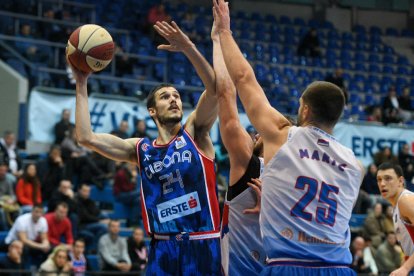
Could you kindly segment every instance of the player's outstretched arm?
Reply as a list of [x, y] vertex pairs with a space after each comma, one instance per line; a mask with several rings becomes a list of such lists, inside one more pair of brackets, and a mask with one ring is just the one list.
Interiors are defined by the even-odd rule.
[[139, 138], [128, 139], [124, 140], [111, 134], [97, 134], [93, 132], [91, 128], [89, 108], [88, 107], [87, 81], [89, 74], [81, 72], [72, 66], [71, 65], [68, 60], [68, 64], [71, 66], [76, 83], [76, 105], [75, 124], [77, 139], [80, 144], [93, 150], [110, 159], [128, 162], [137, 163], [136, 151], [135, 150], [135, 145]]
[[215, 96], [215, 78], [214, 71], [208, 62], [198, 50], [194, 44], [188, 37], [173, 20], [170, 25], [168, 22], [157, 22], [154, 26], [157, 32], [167, 40], [171, 44], [167, 45], [159, 45], [157, 48], [161, 50], [165, 50], [177, 52], [182, 52], [190, 61], [196, 70], [197, 73], [205, 86], [206, 90], [200, 98], [195, 111], [191, 114], [188, 122], [193, 122], [196, 129], [205, 129], [207, 133], [213, 124], [217, 117], [217, 100]]
[[[414, 196], [412, 195], [403, 195], [398, 202], [399, 211], [400, 213], [400, 217], [404, 219], [407, 222], [413, 227], [414, 227]], [[393, 271], [390, 275], [391, 276], [400, 276], [404, 275], [405, 276], [409, 274], [410, 272], [414, 267], [414, 255], [411, 255], [404, 263], [399, 269]], [[414, 243], [414, 240], [410, 241]]]
[[253, 141], [241, 124], [239, 120], [237, 107], [236, 90], [226, 68], [221, 48], [219, 35], [214, 21], [211, 35], [213, 43], [213, 66], [216, 77], [216, 92], [218, 100], [219, 109], [218, 112], [219, 118], [220, 134], [224, 145], [228, 152], [230, 161], [230, 185], [235, 184], [237, 181], [244, 173], [249, 163], [253, 150]]
[[287, 119], [280, 113], [272, 107], [267, 99], [263, 90], [257, 81], [252, 68], [241, 52], [233, 37], [230, 28], [230, 19], [228, 3], [223, 0], [213, 0], [213, 12], [217, 25], [218, 31], [220, 35], [220, 40], [224, 58], [228, 71], [238, 92], [249, 119], [258, 131], [265, 141], [274, 139], [275, 132], [290, 125]]

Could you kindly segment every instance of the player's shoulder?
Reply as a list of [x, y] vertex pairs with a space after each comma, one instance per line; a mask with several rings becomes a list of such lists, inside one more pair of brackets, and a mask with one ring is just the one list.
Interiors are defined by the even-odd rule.
[[398, 205], [400, 209], [403, 208], [413, 208], [414, 206], [414, 193], [408, 192], [410, 193], [406, 193], [402, 194], [398, 201]]

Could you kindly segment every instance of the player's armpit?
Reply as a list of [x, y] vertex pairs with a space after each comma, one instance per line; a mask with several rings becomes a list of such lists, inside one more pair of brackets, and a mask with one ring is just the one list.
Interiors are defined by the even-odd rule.
[[137, 158], [135, 146], [139, 139], [139, 138], [122, 139], [114, 135], [101, 133], [97, 134], [93, 133], [91, 139], [87, 141], [82, 141], [82, 145], [89, 148], [110, 159], [117, 161], [128, 162], [132, 163], [137, 164]]

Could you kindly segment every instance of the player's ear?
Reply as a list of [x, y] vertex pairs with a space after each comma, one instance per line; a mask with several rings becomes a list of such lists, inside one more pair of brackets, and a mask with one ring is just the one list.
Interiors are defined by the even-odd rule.
[[152, 107], [150, 108], [148, 108], [149, 115], [152, 117], [155, 116], [156, 112], [156, 109]]

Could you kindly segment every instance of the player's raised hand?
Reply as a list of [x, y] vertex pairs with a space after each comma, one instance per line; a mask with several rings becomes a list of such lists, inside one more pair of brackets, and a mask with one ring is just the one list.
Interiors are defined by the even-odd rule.
[[189, 38], [185, 33], [181, 31], [177, 24], [173, 20], [170, 25], [170, 23], [164, 21], [158, 22], [154, 25], [155, 30], [170, 43], [169, 45], [163, 44], [159, 45], [156, 49], [162, 50], [166, 50], [174, 52], [181, 52], [185, 50], [194, 46], [193, 42]]
[[70, 68], [72, 72], [73, 76], [73, 77], [76, 81], [77, 82], [85, 82], [90, 75], [92, 73], [87, 73], [79, 70], [72, 65], [67, 56], [66, 57], [66, 61]]
[[214, 18], [212, 27], [211, 32], [211, 38], [214, 42], [214, 40], [219, 40], [219, 34], [217, 26], [217, 22], [216, 18], [217, 16], [216, 12], [217, 13], [214, 7], [213, 8], [213, 18]]
[[243, 214], [256, 214], [260, 213], [261, 199], [262, 182], [261, 181], [259, 178], [252, 178], [250, 182], [247, 183], [254, 191], [256, 194], [257, 201], [255, 206], [252, 208], [248, 208], [243, 211]]
[[218, 31], [219, 32], [224, 30], [229, 31], [230, 31], [230, 14], [228, 4], [230, 3], [223, 1], [225, 0], [213, 0], [213, 7], [214, 11], [213, 12], [213, 16], [215, 13], [215, 20], [217, 25]]

